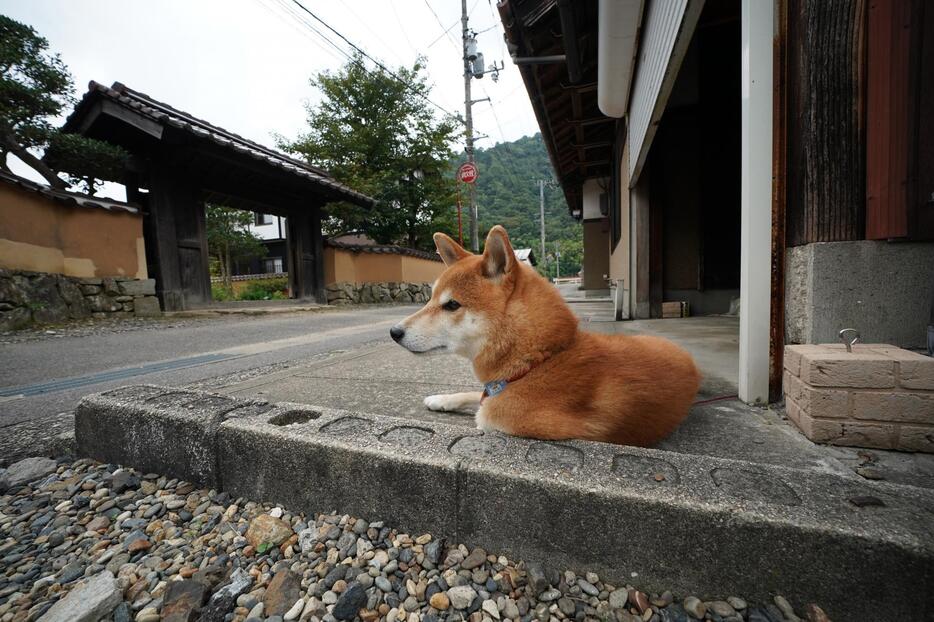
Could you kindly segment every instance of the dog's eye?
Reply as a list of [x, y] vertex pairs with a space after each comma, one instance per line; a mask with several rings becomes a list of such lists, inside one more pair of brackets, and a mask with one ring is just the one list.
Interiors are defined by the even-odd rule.
[[443, 304], [442, 308], [447, 311], [455, 311], [461, 307], [461, 304], [455, 300], [452, 299]]

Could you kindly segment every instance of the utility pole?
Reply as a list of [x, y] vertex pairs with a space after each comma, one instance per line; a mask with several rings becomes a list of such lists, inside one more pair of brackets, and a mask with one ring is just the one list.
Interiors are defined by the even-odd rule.
[[559, 242], [555, 240], [555, 249], [556, 271], [556, 283], [560, 276], [560, 257]]
[[[471, 82], [473, 75], [472, 64], [468, 57], [468, 40], [469, 36], [468, 23], [467, 0], [461, 0], [462, 8], [462, 32], [465, 102], [466, 113], [465, 117], [466, 133], [466, 153], [468, 162], [474, 164], [474, 143], [472, 113]], [[478, 215], [475, 197], [474, 184], [469, 184], [468, 192], [470, 208], [469, 213], [471, 237], [471, 246], [474, 253], [479, 252], [479, 242]]]
[[544, 190], [545, 181], [541, 178], [539, 181], [540, 195], [540, 226], [541, 248], [541, 261], [545, 260], [546, 247], [545, 246], [546, 242], [545, 227], [545, 213]]

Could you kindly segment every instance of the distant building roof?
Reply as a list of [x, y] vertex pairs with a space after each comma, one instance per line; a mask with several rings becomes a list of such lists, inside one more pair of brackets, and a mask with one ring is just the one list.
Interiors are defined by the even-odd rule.
[[378, 254], [390, 254], [410, 256], [433, 261], [443, 261], [437, 252], [432, 252], [392, 245], [381, 245], [374, 243], [353, 243], [342, 241], [339, 238], [335, 239], [327, 239], [324, 245], [354, 252], [360, 252]]
[[536, 265], [536, 262], [534, 254], [531, 248], [523, 248], [519, 249], [514, 249], [514, 253], [517, 259], [521, 262], [531, 265]]
[[344, 200], [366, 207], [374, 204], [375, 200], [336, 181], [326, 171], [249, 140], [132, 89], [119, 82], [114, 82], [111, 88], [91, 80], [87, 91], [63, 126], [64, 131], [81, 133], [84, 125], [91, 122], [97, 113], [94, 107], [95, 102], [103, 98], [162, 126], [170, 126], [199, 138], [206, 139], [221, 147], [266, 163], [277, 168], [306, 179], [326, 189], [331, 196], [331, 200]]
[[342, 235], [329, 238], [330, 241], [362, 246], [365, 245], [369, 246], [373, 245], [377, 245], [379, 244], [365, 233], [358, 231], [344, 233]]
[[116, 211], [122, 211], [134, 214], [140, 213], [140, 208], [132, 204], [107, 198], [55, 189], [43, 184], [38, 183], [19, 176], [0, 171], [0, 182], [13, 186], [25, 191], [38, 194], [59, 203], [75, 207], [94, 208]]

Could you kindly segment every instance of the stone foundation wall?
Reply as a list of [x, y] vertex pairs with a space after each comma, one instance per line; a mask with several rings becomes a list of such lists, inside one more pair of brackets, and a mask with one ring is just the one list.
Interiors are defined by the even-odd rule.
[[390, 282], [362, 283], [338, 282], [326, 286], [327, 303], [335, 305], [370, 303], [423, 303], [429, 301], [431, 294], [431, 285], [426, 283], [408, 283]]
[[35, 324], [53, 324], [90, 317], [155, 316], [161, 313], [158, 300], [155, 296], [155, 279], [113, 278], [81, 278], [49, 273], [5, 270], [0, 269], [0, 331], [19, 329]]
[[803, 344], [838, 343], [838, 330], [850, 327], [859, 330], [863, 343], [885, 343], [905, 348], [925, 348], [927, 328], [934, 320], [934, 242], [917, 243], [874, 241], [860, 241], [816, 243], [786, 249], [785, 300], [785, 325], [786, 343]]

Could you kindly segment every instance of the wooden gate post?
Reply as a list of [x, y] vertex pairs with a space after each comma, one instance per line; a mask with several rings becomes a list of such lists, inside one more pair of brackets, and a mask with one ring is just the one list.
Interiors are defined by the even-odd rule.
[[326, 304], [323, 269], [323, 239], [321, 229], [321, 214], [320, 207], [315, 207], [290, 214], [287, 218], [287, 247], [290, 293], [294, 299], [312, 299], [321, 304]]
[[156, 279], [156, 291], [164, 311], [182, 310], [210, 302], [211, 296], [206, 237], [204, 207], [197, 195], [197, 188], [183, 172], [157, 161], [152, 164], [148, 209], [144, 222], [145, 241], [150, 262], [150, 275]]

